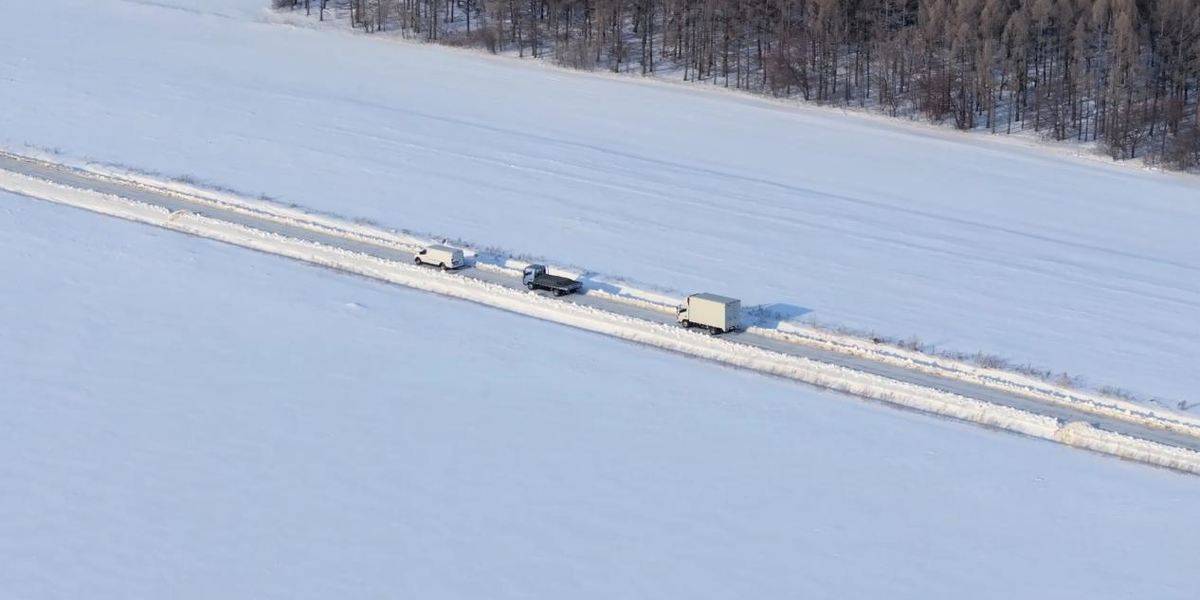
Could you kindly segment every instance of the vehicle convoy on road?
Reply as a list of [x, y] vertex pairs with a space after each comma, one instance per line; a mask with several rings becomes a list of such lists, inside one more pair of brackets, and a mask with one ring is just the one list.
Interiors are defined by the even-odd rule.
[[533, 290], [541, 289], [552, 292], [557, 296], [579, 292], [581, 284], [573, 279], [549, 274], [545, 266], [540, 264], [530, 264], [523, 270], [522, 282], [528, 289]]
[[[1133, 404], [1016, 375], [1014, 380], [999, 369], [982, 378], [950, 361], [916, 361], [886, 350], [876, 353], [852, 343], [818, 344], [765, 336], [756, 331], [739, 337], [737, 345], [718, 348], [681, 346], [677, 337], [662, 329], [660, 308], [600, 295], [585, 303], [588, 310], [578, 313], [569, 301], [559, 300], [556, 307], [523, 306], [503, 288], [515, 287], [516, 279], [508, 269], [495, 268], [454, 277], [481, 282], [446, 291], [443, 276], [399, 277], [387, 272], [369, 271], [377, 260], [391, 261], [397, 256], [392, 250], [361, 243], [356, 223], [337, 224], [331, 217], [329, 231], [291, 222], [291, 212], [247, 211], [186, 193], [166, 192], [62, 165], [11, 156], [0, 150], [0, 190], [224, 242], [353, 273], [374, 272], [379, 280], [456, 297], [558, 323], [576, 326], [623, 339], [829, 387], [845, 382], [858, 395], [1149, 464], [1200, 474], [1200, 432], [1183, 414]], [[742, 328], [740, 301], [710, 294], [695, 294], [676, 310], [680, 325], [721, 333]], [[563, 293], [582, 289], [578, 281], [548, 275], [543, 265], [530, 265], [519, 281], [531, 288], [538, 286]], [[401, 260], [412, 255], [418, 264], [470, 266], [458, 250], [428, 247], [424, 253], [398, 254]], [[779, 363], [764, 364], [743, 352], [753, 348], [779, 353]], [[296, 249], [313, 245], [344, 251], [315, 256]], [[207, 219], [208, 227], [195, 228], [186, 221], [195, 218]], [[143, 211], [140, 201], [165, 211]], [[262, 234], [271, 235], [266, 245]]]
[[740, 300], [707, 293], [697, 293], [687, 297], [683, 306], [677, 307], [677, 321], [686, 328], [697, 327], [708, 330], [713, 333], [725, 333], [735, 330], [739, 326], [740, 312]]
[[414, 256], [414, 262], [419, 265], [423, 264], [426, 265], [436, 266], [446, 270], [462, 268], [467, 265], [462, 250], [442, 245], [432, 245], [420, 249]]

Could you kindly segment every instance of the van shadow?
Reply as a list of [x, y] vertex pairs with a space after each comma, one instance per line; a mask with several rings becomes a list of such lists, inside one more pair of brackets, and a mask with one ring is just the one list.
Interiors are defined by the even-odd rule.
[[744, 312], [755, 325], [766, 328], [776, 328], [782, 323], [796, 320], [812, 312], [812, 309], [796, 305], [784, 303], [772, 303], [770, 304], [756, 305], [745, 308]]

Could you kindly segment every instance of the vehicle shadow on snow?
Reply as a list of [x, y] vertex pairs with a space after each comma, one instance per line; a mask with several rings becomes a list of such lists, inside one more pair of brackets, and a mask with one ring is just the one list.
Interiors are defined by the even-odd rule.
[[592, 290], [596, 290], [616, 295], [622, 294], [622, 289], [618, 286], [595, 279], [593, 274], [585, 273], [578, 277], [578, 281], [583, 285], [584, 289]]
[[796, 320], [812, 312], [812, 309], [796, 305], [784, 303], [770, 303], [745, 307], [744, 312], [746, 323], [768, 328], [776, 328], [782, 323]]

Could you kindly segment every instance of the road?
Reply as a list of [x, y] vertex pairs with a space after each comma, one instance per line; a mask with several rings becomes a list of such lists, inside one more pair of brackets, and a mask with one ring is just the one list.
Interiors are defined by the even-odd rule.
[[[1082, 421], [1101, 429], [1149, 441], [1200, 452], [1200, 439], [1182, 432], [1171, 431], [1094, 413], [1068, 406], [1057, 405], [1010, 390], [995, 388], [816, 347], [743, 331], [726, 334], [726, 339], [741, 344], [836, 365], [882, 377], [1058, 419], [1064, 423]], [[0, 152], [0, 169], [74, 188], [114, 195], [174, 211], [183, 211], [268, 232], [386, 259], [408, 263], [412, 261], [412, 249], [396, 247], [396, 243], [349, 237], [301, 223], [283, 222], [250, 212], [205, 201], [180, 193], [158, 189], [57, 164]], [[673, 323], [673, 315], [602, 295], [586, 294], [563, 297], [559, 300], [657, 323]], [[519, 275], [496, 269], [468, 268], [457, 272], [459, 276], [483, 281], [522, 291]]]

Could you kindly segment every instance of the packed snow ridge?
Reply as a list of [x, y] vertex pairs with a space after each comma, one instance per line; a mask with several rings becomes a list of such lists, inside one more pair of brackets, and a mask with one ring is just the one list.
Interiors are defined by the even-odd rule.
[[20, 194], [195, 235], [435, 293], [739, 367], [749, 369], [892, 404], [1003, 429], [1080, 448], [1200, 475], [1200, 453], [1105, 431], [1083, 422], [1062, 423], [1057, 419], [842, 367], [745, 345], [657, 323], [556, 300], [484, 282], [299, 239], [279, 235], [232, 223], [130, 200], [117, 196], [75, 188], [0, 170], [0, 187]]

